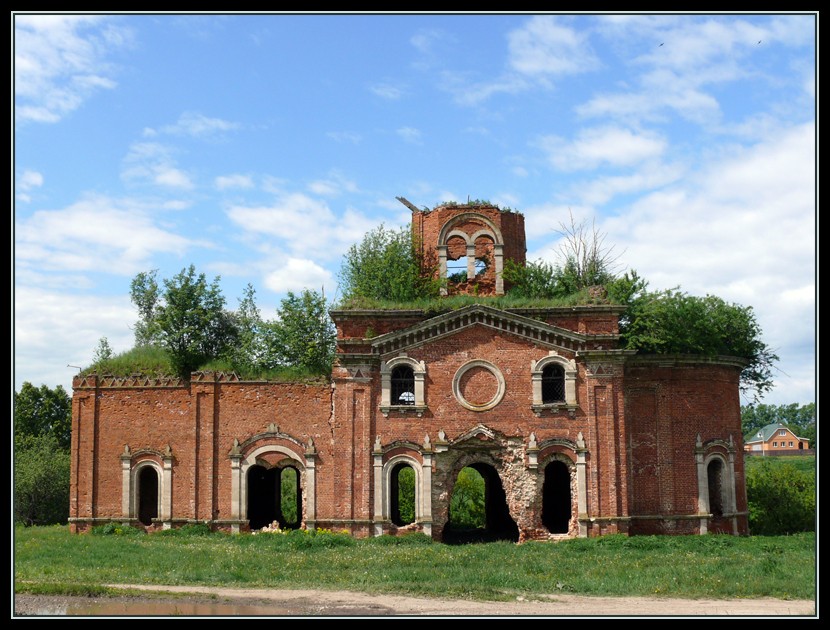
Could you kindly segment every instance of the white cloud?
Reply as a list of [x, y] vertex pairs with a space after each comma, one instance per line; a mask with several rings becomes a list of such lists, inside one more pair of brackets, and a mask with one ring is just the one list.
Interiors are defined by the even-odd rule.
[[[815, 313], [816, 235], [815, 126], [805, 125], [778, 132], [756, 146], [711, 158], [704, 171], [640, 200], [631, 210], [600, 224], [610, 243], [625, 244], [624, 266], [638, 270], [654, 290], [677, 286], [693, 295], [714, 294], [730, 302], [754, 307], [766, 343], [774, 350], [789, 348], [781, 363], [803, 367], [802, 376], [809, 373], [808, 367], [815, 359]], [[805, 384], [801, 376], [778, 375], [782, 399], [808, 401], [809, 392], [792, 390]]]
[[353, 193], [358, 191], [357, 185], [342, 174], [337, 171], [332, 171], [327, 179], [313, 181], [307, 186], [312, 193], [322, 196], [337, 196], [345, 192], [349, 193]]
[[327, 294], [333, 293], [335, 281], [331, 273], [312, 260], [297, 258], [289, 258], [280, 267], [265, 276], [265, 284], [267, 288], [277, 293], [283, 293], [289, 291], [297, 292], [306, 289], [318, 291], [325, 287]]
[[620, 195], [627, 195], [660, 188], [677, 181], [685, 174], [684, 168], [678, 165], [666, 165], [654, 160], [649, 160], [639, 165], [635, 173], [622, 176], [602, 176], [586, 182], [579, 181], [569, 184], [566, 193], [584, 204], [596, 207], [601, 206]]
[[[162, 127], [160, 131], [164, 133], [179, 136], [206, 137], [225, 132], [234, 130], [239, 128], [239, 124], [215, 118], [210, 118], [197, 112], [183, 112], [175, 124]], [[152, 130], [145, 130], [145, 134], [156, 135]]]
[[361, 135], [355, 132], [340, 131], [338, 132], [327, 132], [326, 135], [329, 138], [338, 142], [348, 142], [356, 145], [360, 143], [362, 139]]
[[433, 53], [436, 43], [440, 43], [446, 39], [446, 35], [437, 29], [422, 29], [410, 38], [410, 42], [421, 54], [430, 55]]
[[[645, 70], [617, 93], [605, 92], [596, 95], [577, 109], [580, 116], [636, 120], [653, 118], [663, 112], [672, 111], [697, 124], [710, 126], [719, 122], [722, 114], [718, 98], [707, 92], [710, 87], [745, 80], [758, 84], [769, 80], [780, 81], [782, 76], [768, 73], [762, 61], [756, 61], [757, 55], [764, 52], [757, 42], [766, 46], [777, 43], [793, 47], [810, 46], [814, 34], [811, 30], [812, 20], [811, 16], [783, 16], [761, 23], [715, 16], [607, 16], [598, 20], [597, 33], [601, 35], [619, 52], [620, 58], [629, 68], [641, 67]], [[791, 80], [793, 84], [809, 91], [811, 70], [794, 71]], [[643, 48], [643, 41], [652, 41], [653, 45]]]
[[189, 176], [183, 171], [176, 167], [170, 147], [157, 143], [133, 143], [128, 154], [123, 160], [124, 166], [120, 177], [126, 181], [147, 182], [167, 188], [186, 190], [192, 189], [194, 185]]
[[153, 174], [152, 181], [156, 184], [166, 187], [189, 190], [193, 188], [193, 184], [188, 175], [179, 169], [168, 166], [159, 165], [152, 168]]
[[569, 171], [595, 168], [601, 165], [620, 167], [631, 166], [658, 157], [666, 151], [666, 141], [656, 133], [648, 132], [632, 132], [626, 128], [608, 127], [585, 129], [580, 132], [575, 140], [569, 141], [557, 136], [541, 136], [535, 143], [547, 154], [549, 163], [558, 170]]
[[587, 32], [577, 31], [564, 25], [561, 18], [553, 16], [536, 16], [531, 19], [521, 28], [508, 33], [509, 64], [513, 69], [523, 74], [533, 76], [574, 74], [596, 69], [600, 63], [591, 48]]
[[133, 347], [134, 333], [131, 327], [137, 319], [137, 314], [127, 295], [106, 298], [87, 295], [80, 297], [67, 291], [48, 291], [41, 288], [24, 287], [14, 289], [14, 340], [15, 386], [18, 392], [25, 379], [37, 386], [47, 384], [50, 388], [60, 383], [70, 393], [72, 377], [79, 371], [66, 365], [85, 367], [91, 364], [95, 350], [101, 337], [106, 337], [116, 354]]
[[31, 197], [28, 193], [33, 190], [42, 186], [44, 180], [42, 174], [36, 171], [26, 170], [18, 178], [15, 187], [15, 192], [16, 200], [27, 203], [31, 201]]
[[281, 245], [297, 258], [331, 259], [342, 255], [351, 245], [359, 240], [376, 223], [355, 210], [347, 209], [342, 216], [336, 216], [326, 203], [300, 193], [281, 194], [273, 204], [266, 206], [249, 206], [235, 205], [226, 210], [230, 220], [245, 230], [249, 238], [280, 239]]
[[381, 84], [377, 84], [370, 87], [370, 91], [376, 95], [387, 100], [398, 100], [404, 95], [404, 91], [401, 87], [386, 83]]
[[581, 73], [599, 68], [599, 62], [590, 45], [588, 33], [577, 31], [567, 26], [563, 19], [555, 16], [535, 16], [526, 22], [522, 27], [509, 32], [507, 36], [508, 57], [506, 70], [496, 77], [483, 80], [472, 80], [468, 73], [445, 69], [439, 73], [441, 89], [451, 94], [454, 102], [463, 106], [475, 106], [497, 94], [514, 95], [535, 87], [550, 88], [552, 78]]
[[113, 273], [129, 274], [143, 269], [153, 254], [161, 252], [179, 254], [197, 243], [156, 226], [151, 218], [140, 205], [127, 201], [91, 195], [62, 210], [35, 212], [31, 217], [18, 221], [15, 227], [15, 263], [24, 270], [31, 266], [37, 266], [42, 269], [70, 271], [107, 271]]
[[421, 138], [422, 134], [420, 130], [410, 127], [403, 127], [396, 130], [397, 135], [407, 142], [413, 144], [421, 144], [422, 142]]
[[[441, 73], [442, 89], [451, 94], [454, 103], [464, 106], [475, 106], [496, 94], [517, 94], [530, 88], [534, 84], [516, 73], [509, 73], [494, 79], [470, 83], [466, 76], [462, 74], [446, 71]], [[547, 80], [537, 80], [537, 84], [547, 85]]]
[[54, 123], [79, 107], [89, 98], [102, 89], [113, 89], [116, 84], [112, 77], [116, 69], [107, 59], [109, 51], [128, 46], [132, 37], [130, 31], [112, 24], [104, 16], [86, 15], [15, 15], [14, 20], [14, 72], [15, 110], [17, 121], [28, 121]]
[[254, 185], [253, 179], [250, 175], [236, 174], [231, 175], [215, 177], [215, 187], [220, 190], [233, 189], [251, 189]]

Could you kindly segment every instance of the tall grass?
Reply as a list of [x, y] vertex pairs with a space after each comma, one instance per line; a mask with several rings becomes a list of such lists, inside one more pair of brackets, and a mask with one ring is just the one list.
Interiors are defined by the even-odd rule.
[[78, 589], [81, 585], [92, 590], [107, 584], [191, 585], [272, 588], [318, 588], [491, 600], [503, 600], [562, 592], [604, 596], [667, 596], [697, 598], [751, 598], [814, 599], [816, 595], [816, 533], [780, 537], [688, 536], [612, 536], [558, 542], [496, 543], [453, 546], [435, 543], [422, 534], [359, 539], [340, 533], [296, 530], [281, 534], [239, 534], [208, 533], [204, 528], [148, 534], [110, 528], [111, 535], [72, 535], [66, 526], [15, 528], [14, 568], [15, 591]]
[[[84, 375], [93, 374], [126, 377], [137, 375], [162, 378], [171, 376], [175, 374], [168, 351], [158, 346], [138, 346], [107, 359], [99, 360], [80, 372]], [[235, 373], [243, 380], [260, 381], [322, 383], [330, 380], [329, 375], [321, 375], [305, 368], [293, 366], [280, 366], [270, 369], [249, 367], [237, 370], [227, 359], [214, 359], [199, 367], [199, 371], [209, 371]]]

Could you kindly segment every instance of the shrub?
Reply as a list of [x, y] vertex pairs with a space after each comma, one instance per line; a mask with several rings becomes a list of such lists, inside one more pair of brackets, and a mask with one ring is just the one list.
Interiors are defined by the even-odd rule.
[[19, 436], [15, 438], [14, 485], [14, 520], [27, 526], [38, 525], [66, 524], [69, 513], [70, 452], [61, 448], [57, 439], [52, 434], [32, 436]]
[[142, 536], [147, 533], [142, 529], [114, 522], [110, 522], [103, 525], [95, 526], [91, 528], [90, 532], [92, 535], [105, 536], [113, 535], [118, 536]]
[[750, 532], [754, 535], [786, 535], [798, 532], [815, 532], [816, 492], [815, 479], [788, 463], [772, 462], [765, 460], [758, 465], [747, 467], [746, 478]]

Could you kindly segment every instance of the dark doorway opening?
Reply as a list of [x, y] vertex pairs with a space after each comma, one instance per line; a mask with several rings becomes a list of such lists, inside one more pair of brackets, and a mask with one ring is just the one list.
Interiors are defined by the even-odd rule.
[[300, 486], [300, 475], [296, 468], [289, 466], [281, 468], [267, 468], [256, 464], [248, 470], [248, 518], [251, 531], [272, 525], [276, 521], [281, 529], [292, 528], [299, 528], [302, 518], [302, 494]]
[[723, 513], [722, 488], [722, 480], [723, 466], [720, 459], [713, 459], [707, 467], [709, 498], [710, 511], [714, 517], [721, 517]]
[[415, 471], [410, 465], [402, 463], [395, 466], [392, 471], [390, 492], [391, 506], [391, 519], [393, 524], [397, 526], [404, 526], [415, 522]]
[[139, 520], [143, 525], [148, 526], [152, 524], [152, 520], [158, 517], [158, 475], [155, 469], [151, 466], [146, 466], [141, 469], [138, 478], [138, 494], [139, 498], [138, 515]]
[[518, 543], [519, 535], [518, 527], [510, 515], [505, 492], [498, 473], [493, 466], [482, 463], [474, 463], [460, 471], [454, 488], [449, 511], [449, 520], [443, 531], [443, 542], [449, 544], [461, 544], [507, 540]]
[[300, 527], [302, 516], [302, 494], [300, 482], [300, 474], [298, 470], [292, 466], [288, 466], [280, 469], [280, 507], [277, 519], [282, 529], [289, 528], [296, 529]]
[[572, 501], [570, 471], [567, 465], [560, 461], [551, 461], [546, 467], [543, 488], [543, 497], [542, 518], [543, 524], [551, 533], [558, 534], [568, 533], [572, 512]]
[[279, 470], [275, 468], [267, 469], [262, 466], [256, 465], [250, 468], [248, 472], [248, 517], [251, 530], [261, 529], [278, 520], [279, 490]]

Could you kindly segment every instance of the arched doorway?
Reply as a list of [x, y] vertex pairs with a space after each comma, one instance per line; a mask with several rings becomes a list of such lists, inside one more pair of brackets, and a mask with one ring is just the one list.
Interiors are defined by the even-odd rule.
[[503, 486], [497, 471], [491, 464], [475, 463], [463, 468], [458, 474], [450, 503], [449, 518], [443, 532], [443, 542], [451, 544], [505, 540], [518, 542], [519, 538], [518, 526], [510, 515]]
[[713, 458], [708, 464], [707, 469], [709, 500], [709, 509], [711, 514], [717, 518], [723, 516], [723, 462], [718, 458]]
[[543, 487], [542, 522], [551, 534], [568, 534], [572, 513], [571, 475], [567, 464], [561, 461], [553, 460], [545, 468]]
[[302, 494], [300, 482], [300, 473], [294, 466], [287, 466], [279, 469], [280, 487], [280, 500], [279, 511], [277, 518], [281, 528], [290, 528], [295, 529], [299, 528], [302, 520]]
[[415, 470], [407, 463], [399, 463], [392, 470], [390, 480], [390, 515], [392, 523], [397, 526], [405, 526], [415, 522]]
[[140, 470], [138, 477], [138, 519], [144, 525], [149, 527], [152, 523], [153, 519], [158, 518], [159, 492], [159, 483], [158, 474], [153, 466], [147, 465]]
[[292, 466], [266, 468], [260, 464], [249, 467], [247, 480], [248, 484], [248, 499], [247, 512], [250, 530], [257, 530], [270, 525], [276, 521], [281, 529], [299, 527], [302, 520], [302, 496], [299, 471]]

